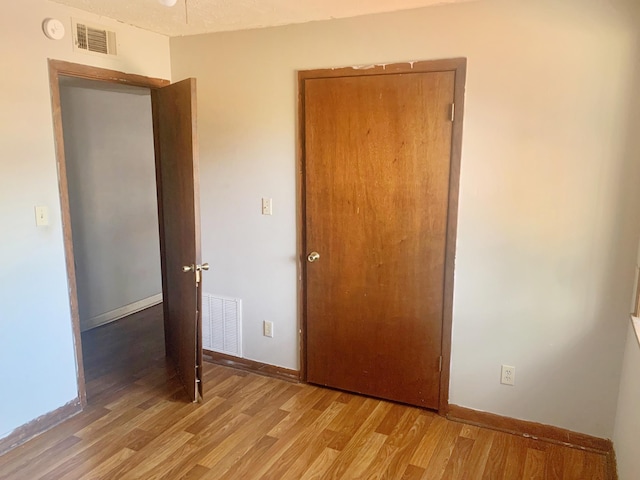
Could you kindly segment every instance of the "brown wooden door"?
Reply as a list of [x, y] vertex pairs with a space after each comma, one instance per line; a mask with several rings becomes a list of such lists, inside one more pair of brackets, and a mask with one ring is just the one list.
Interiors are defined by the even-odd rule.
[[[199, 209], [199, 194], [196, 129], [196, 90], [195, 79], [189, 79], [152, 91], [152, 97], [159, 210], [160, 236], [162, 263], [164, 315], [166, 354], [172, 360], [191, 400], [196, 402], [202, 395], [201, 370], [202, 359], [201, 300], [201, 272], [196, 269], [201, 263]], [[190, 271], [184, 272], [182, 267], [187, 267]]]
[[438, 72], [376, 75], [306, 79], [304, 83], [304, 184], [306, 253], [317, 252], [321, 257], [312, 263], [306, 262], [306, 313], [307, 381], [314, 383], [435, 409], [439, 406], [440, 366], [452, 130], [451, 107], [454, 97], [455, 72]]

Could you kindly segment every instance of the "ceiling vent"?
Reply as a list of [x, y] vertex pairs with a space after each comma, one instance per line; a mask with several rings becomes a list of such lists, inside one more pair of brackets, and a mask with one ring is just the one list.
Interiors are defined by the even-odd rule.
[[102, 55], [117, 55], [116, 40], [116, 33], [108, 30], [103, 27], [89, 24], [83, 21], [73, 21], [74, 42], [75, 50]]

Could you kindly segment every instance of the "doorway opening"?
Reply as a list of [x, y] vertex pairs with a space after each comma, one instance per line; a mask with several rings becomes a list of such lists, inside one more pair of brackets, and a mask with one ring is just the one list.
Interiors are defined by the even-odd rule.
[[[195, 80], [190, 78], [172, 85], [168, 81], [59, 61], [49, 60], [49, 67], [64, 243], [77, 369], [78, 396], [83, 407], [87, 405], [87, 384], [81, 331], [86, 330], [87, 343], [93, 345], [101, 335], [90, 328], [130, 315], [122, 325], [136, 324], [134, 328], [123, 328], [122, 335], [130, 335], [146, 323], [155, 326], [156, 344], [162, 345], [191, 402], [202, 398], [202, 363], [200, 314], [202, 265], [200, 257], [199, 200], [197, 173], [197, 140], [195, 132]], [[111, 324], [104, 329], [112, 335], [119, 330]], [[127, 154], [118, 160], [113, 154], [119, 149]], [[115, 341], [112, 345], [126, 349], [127, 343]], [[136, 102], [141, 109], [131, 110]]]
[[88, 402], [114, 388], [118, 388], [147, 365], [164, 359], [161, 270], [151, 95], [150, 89], [60, 75], [59, 82], [72, 237], [77, 283], [79, 321], [82, 334], [83, 360]]

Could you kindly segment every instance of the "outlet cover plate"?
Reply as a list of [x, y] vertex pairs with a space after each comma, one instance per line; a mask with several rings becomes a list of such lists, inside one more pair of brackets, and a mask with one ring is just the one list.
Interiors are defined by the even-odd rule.
[[501, 374], [501, 384], [515, 386], [515, 367], [507, 365], [502, 365]]

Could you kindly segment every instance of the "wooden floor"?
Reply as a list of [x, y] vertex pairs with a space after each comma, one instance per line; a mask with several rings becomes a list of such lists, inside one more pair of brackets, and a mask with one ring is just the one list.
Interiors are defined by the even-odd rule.
[[190, 404], [163, 356], [161, 309], [155, 307], [108, 326], [96, 329], [83, 336], [89, 405], [84, 412], [0, 457], [0, 479], [145, 479], [339, 479], [573, 479], [605, 479], [605, 456], [448, 421], [428, 411], [316, 387], [290, 383], [211, 364], [205, 365], [205, 403]]

